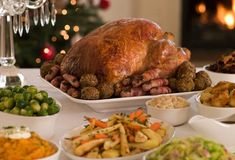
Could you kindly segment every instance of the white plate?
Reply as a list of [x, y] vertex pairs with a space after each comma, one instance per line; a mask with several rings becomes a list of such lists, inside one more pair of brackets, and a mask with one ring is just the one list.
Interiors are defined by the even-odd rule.
[[[130, 97], [112, 98], [108, 99], [92, 100], [86, 100], [74, 98], [62, 91], [58, 88], [55, 87], [50, 83], [41, 77], [40, 77], [43, 81], [59, 91], [61, 93], [67, 97], [74, 102], [81, 104], [85, 104], [87, 105], [96, 112], [109, 112], [116, 111], [117, 109], [120, 111], [126, 111], [135, 109], [140, 107], [141, 106], [145, 106], [145, 102], [160, 95], [152, 95], [142, 96]], [[201, 91], [195, 91], [191, 92], [185, 92], [177, 93], [165, 94], [167, 95], [171, 95], [180, 96], [186, 99], [187, 99], [196, 94], [200, 92]]]
[[[73, 154], [73, 150], [72, 152], [70, 145], [72, 145], [68, 142], [71, 142], [65, 139], [66, 138], [67, 138], [75, 136], [79, 134], [82, 128], [84, 128], [84, 126], [80, 126], [80, 127], [75, 128], [70, 131], [64, 135], [60, 141], [60, 146], [62, 150], [70, 159], [75, 160], [89, 160], [89, 158], [79, 157]], [[170, 124], [166, 122], [162, 121], [158, 119], [152, 118], [150, 118], [150, 122], [152, 123], [157, 122], [163, 122], [163, 124], [162, 124], [166, 129], [166, 135], [163, 142], [160, 146], [167, 143], [174, 137], [175, 131], [174, 127]], [[143, 156], [148, 153], [152, 151], [157, 148], [154, 148], [154, 149], [144, 152], [131, 156], [122, 157], [118, 158], [105, 158], [105, 160], [137, 160], [142, 159]], [[97, 159], [92, 159], [95, 160], [99, 160]]]

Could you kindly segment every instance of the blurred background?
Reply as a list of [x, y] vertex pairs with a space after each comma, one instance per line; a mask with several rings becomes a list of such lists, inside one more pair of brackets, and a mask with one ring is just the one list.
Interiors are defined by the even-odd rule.
[[15, 46], [17, 62], [17, 65], [22, 68], [40, 67], [41, 64], [46, 60], [50, 60], [54, 58], [57, 53], [66, 53], [72, 44], [73, 44], [94, 29], [107, 22], [122, 18], [126, 18], [139, 17], [149, 19], [156, 22], [166, 31], [174, 33], [176, 44], [182, 46], [189, 48], [192, 52], [192, 56], [191, 61], [197, 66], [201, 66], [213, 62], [221, 56], [235, 49], [235, 0], [150, 0], [68, 0], [56, 0], [57, 16], [56, 24], [53, 28], [50, 24], [42, 27], [40, 25], [31, 27], [29, 35], [24, 33], [22, 37], [15, 35]]

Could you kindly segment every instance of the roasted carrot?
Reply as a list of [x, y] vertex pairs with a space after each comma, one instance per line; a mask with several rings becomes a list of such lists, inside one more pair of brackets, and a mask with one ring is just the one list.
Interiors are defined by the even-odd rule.
[[132, 114], [131, 112], [129, 116], [130, 120], [134, 120], [135, 116], [135, 112], [132, 112]]
[[153, 123], [150, 127], [151, 130], [156, 131], [161, 127], [161, 124], [158, 122], [154, 122], [156, 123]]
[[138, 131], [142, 128], [138, 125], [130, 124], [129, 123], [128, 128], [130, 128], [132, 130]]
[[130, 120], [135, 120], [133, 119], [137, 118], [143, 114], [143, 110], [140, 108], [135, 111], [131, 113], [130, 114], [129, 116]]
[[135, 117], [138, 117], [142, 115], [143, 114], [143, 110], [140, 108], [138, 109], [137, 109], [135, 113]]
[[81, 140], [81, 144], [84, 144], [90, 141], [91, 140]]
[[89, 121], [89, 122], [95, 124], [95, 126], [99, 127], [104, 128], [108, 127], [107, 123], [102, 121], [95, 118], [84, 117]]
[[95, 139], [101, 139], [108, 138], [108, 135], [104, 134], [95, 134], [94, 138], [95, 136]]
[[144, 123], [147, 119], [147, 115], [145, 114], [143, 114], [139, 116], [138, 119], [141, 123]]

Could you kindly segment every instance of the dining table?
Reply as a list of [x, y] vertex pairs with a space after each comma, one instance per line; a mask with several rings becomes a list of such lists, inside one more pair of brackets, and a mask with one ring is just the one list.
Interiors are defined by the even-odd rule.
[[[96, 112], [87, 106], [88, 105], [77, 103], [72, 101], [49, 84], [44, 81], [40, 76], [40, 69], [38, 68], [32, 68], [28, 69], [20, 69], [20, 72], [23, 74], [24, 78], [24, 84], [29, 85], [35, 85], [38, 89], [47, 91], [49, 95], [57, 100], [62, 104], [62, 108], [61, 111], [58, 116], [55, 126], [54, 132], [54, 136], [50, 139], [49, 140], [59, 145], [59, 143], [61, 139], [64, 134], [72, 129], [80, 126], [85, 123], [84, 118], [84, 116], [94, 117], [101, 118], [101, 119], [106, 118], [112, 114], [115, 113], [119, 113], [123, 111], [121, 110], [117, 110], [115, 111], [102, 113]], [[178, 126], [175, 127], [175, 137], [187, 137], [192, 136], [197, 134], [191, 127], [188, 123], [185, 123], [185, 124]], [[190, 101], [192, 111], [192, 115], [196, 114], [195, 109], [196, 107], [195, 98], [194, 96], [188, 99], [189, 103]], [[60, 155], [60, 160], [69, 160], [69, 159], [62, 151]]]

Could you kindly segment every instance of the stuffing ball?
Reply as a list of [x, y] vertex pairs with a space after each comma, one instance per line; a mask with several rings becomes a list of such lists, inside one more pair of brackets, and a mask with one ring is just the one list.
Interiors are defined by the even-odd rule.
[[173, 78], [169, 78], [168, 80], [169, 84], [169, 87], [172, 89], [170, 90], [177, 91], [176, 82], [177, 84], [177, 79], [172, 77]]
[[100, 95], [100, 93], [98, 89], [94, 87], [84, 87], [81, 91], [81, 99], [91, 100], [95, 100], [99, 99]]
[[48, 74], [50, 70], [55, 64], [51, 61], [48, 61], [44, 62], [40, 68], [40, 74], [43, 78], [44, 77]]
[[194, 79], [196, 76], [196, 68], [192, 63], [188, 61], [184, 61], [177, 69], [176, 78], [178, 79], [185, 78], [189, 78]]
[[99, 89], [100, 94], [100, 98], [103, 99], [112, 97], [114, 93], [114, 89], [112, 84], [105, 82], [101, 83], [97, 86], [98, 91]]
[[211, 86], [212, 82], [208, 74], [204, 71], [198, 71], [200, 72], [196, 73], [196, 78], [194, 80], [195, 86], [195, 90], [202, 90], [206, 89], [206, 88]]
[[82, 88], [85, 87], [94, 87], [98, 84], [98, 80], [96, 76], [97, 75], [91, 74], [83, 74], [80, 79], [80, 84]]
[[178, 79], [176, 85], [177, 91], [182, 92], [186, 92], [194, 90], [195, 86], [193, 79], [189, 78], [181, 78], [183, 79]]
[[61, 53], [59, 54], [57, 54], [54, 59], [54, 63], [57, 64], [59, 64], [60, 65], [65, 55], [66, 54]]

